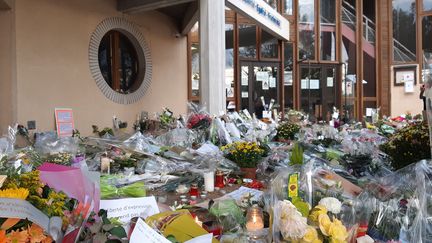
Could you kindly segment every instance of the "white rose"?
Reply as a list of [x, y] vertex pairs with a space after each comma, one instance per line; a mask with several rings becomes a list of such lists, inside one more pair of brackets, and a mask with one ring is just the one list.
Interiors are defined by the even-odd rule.
[[326, 209], [334, 214], [336, 214], [340, 213], [342, 205], [342, 203], [337, 199], [333, 197], [328, 197], [321, 199], [318, 204], [324, 206]]

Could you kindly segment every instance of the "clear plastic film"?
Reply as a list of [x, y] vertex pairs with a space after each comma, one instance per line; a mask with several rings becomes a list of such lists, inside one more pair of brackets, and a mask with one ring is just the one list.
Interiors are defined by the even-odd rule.
[[367, 234], [377, 242], [387, 242], [392, 240], [402, 242], [432, 242], [432, 202], [431, 198], [432, 194], [431, 182], [432, 176], [432, 167], [430, 162], [423, 160], [395, 172], [394, 174], [383, 177], [377, 178], [366, 186], [365, 192], [357, 198], [356, 209], [360, 224], [366, 225], [367, 229]]

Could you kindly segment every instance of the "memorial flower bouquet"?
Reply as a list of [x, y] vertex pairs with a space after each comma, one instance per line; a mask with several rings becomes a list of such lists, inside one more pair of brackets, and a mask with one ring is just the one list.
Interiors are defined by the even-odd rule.
[[211, 115], [199, 113], [198, 114], [194, 113], [196, 114], [191, 114], [188, 120], [187, 121], [187, 127], [190, 129], [205, 129], [209, 128], [212, 120], [210, 116]]
[[429, 143], [429, 129], [427, 125], [421, 122], [416, 122], [405, 127], [398, 131], [393, 135], [390, 138], [387, 143], [382, 144], [380, 147], [381, 150], [386, 153], [391, 157], [393, 162], [392, 164], [394, 168], [399, 169], [412, 163], [424, 159], [430, 158], [431, 154], [429, 153], [431, 152]]
[[[86, 219], [91, 209], [91, 204], [84, 202], [80, 202], [75, 199], [68, 197], [65, 193], [55, 190], [44, 183], [41, 179], [39, 170], [18, 174], [15, 171], [9, 170], [7, 175], [1, 186], [0, 195], [0, 200], [6, 205], [14, 205], [16, 211], [12, 211], [4, 209], [0, 210], [0, 224], [2, 225], [0, 229], [0, 237], [6, 237], [7, 241], [14, 242], [47, 242], [58, 241], [65, 231], [65, 238], [75, 239], [76, 235]], [[48, 226], [45, 222], [49, 222]]]
[[340, 212], [342, 203], [338, 199], [334, 198], [323, 198], [319, 204], [305, 214], [300, 212], [296, 206], [288, 200], [278, 201], [275, 207], [275, 211], [277, 216], [273, 230], [277, 232], [281, 236], [276, 238], [276, 242], [300, 242], [315, 243], [330, 242], [337, 243], [348, 242], [349, 234], [347, 229], [341, 221], [335, 215]]
[[255, 168], [262, 157], [265, 151], [258, 144], [254, 142], [235, 142], [222, 147], [221, 148], [226, 158], [236, 163], [239, 167], [244, 168]]
[[236, 163], [244, 174], [244, 178], [255, 179], [256, 177], [256, 170], [258, 163], [265, 154], [267, 150], [263, 148], [265, 147], [260, 146], [255, 142], [235, 142], [222, 147], [221, 148], [225, 157], [230, 160]]
[[277, 128], [277, 135], [276, 135], [279, 140], [292, 140], [294, 139], [296, 134], [300, 131], [301, 127], [298, 125], [294, 123], [288, 122], [283, 122], [285, 123], [281, 123]]

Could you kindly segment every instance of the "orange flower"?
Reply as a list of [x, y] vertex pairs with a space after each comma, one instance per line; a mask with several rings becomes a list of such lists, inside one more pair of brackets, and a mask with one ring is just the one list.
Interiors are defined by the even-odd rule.
[[6, 231], [4, 230], [0, 230], [0, 243], [2, 243], [6, 242]]
[[46, 237], [42, 228], [36, 224], [33, 223], [28, 229], [28, 234], [30, 238], [30, 242], [32, 243], [36, 243], [40, 242], [46, 238]]
[[28, 233], [26, 230], [22, 231], [16, 230], [18, 231], [13, 231], [6, 235], [6, 242], [9, 243], [26, 243], [28, 239], [29, 238]]
[[53, 239], [49, 236], [48, 236], [43, 240], [42, 239], [41, 243], [52, 243], [53, 241]]

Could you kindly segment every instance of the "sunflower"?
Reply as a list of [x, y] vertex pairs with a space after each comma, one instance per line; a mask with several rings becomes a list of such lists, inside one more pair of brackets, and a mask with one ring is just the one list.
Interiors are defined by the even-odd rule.
[[12, 198], [25, 200], [28, 196], [29, 194], [29, 190], [25, 188], [19, 188], [15, 189], [8, 189], [0, 190], [0, 198]]

